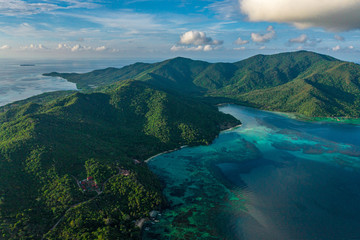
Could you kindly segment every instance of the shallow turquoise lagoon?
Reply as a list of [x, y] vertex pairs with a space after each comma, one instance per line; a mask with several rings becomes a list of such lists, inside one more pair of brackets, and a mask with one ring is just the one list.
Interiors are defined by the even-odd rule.
[[163, 212], [159, 222], [151, 225], [149, 231], [145, 231], [144, 239], [303, 239], [360, 239], [360, 126], [341, 124], [304, 122], [290, 119], [278, 114], [232, 105], [220, 107], [223, 112], [231, 114], [243, 122], [242, 126], [233, 130], [224, 132], [210, 145], [184, 149], [157, 157], [149, 162], [149, 167], [158, 175], [165, 185], [164, 193], [169, 201], [169, 209]]

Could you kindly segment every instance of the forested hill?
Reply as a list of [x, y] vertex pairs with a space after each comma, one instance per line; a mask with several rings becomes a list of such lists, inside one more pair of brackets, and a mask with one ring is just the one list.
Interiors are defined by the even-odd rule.
[[[182, 145], [207, 144], [213, 140], [222, 128], [235, 126], [240, 122], [231, 116], [219, 112], [217, 108], [197, 101], [169, 94], [140, 81], [123, 81], [103, 88], [101, 92], [87, 94], [76, 93], [45, 103], [25, 103], [17, 107], [12, 106], [0, 115], [0, 239], [77, 239], [139, 239], [140, 232], [133, 222], [148, 216], [152, 209], [159, 209], [164, 205], [159, 182], [143, 163], [138, 163], [135, 159], [142, 161], [150, 156], [163, 151], [176, 148]], [[100, 195], [94, 191], [87, 190], [83, 192], [77, 182], [90, 176], [95, 179]]]
[[110, 68], [83, 74], [70, 74], [52, 73], [47, 75], [60, 76], [72, 82], [76, 83], [79, 88], [88, 89], [92, 87], [104, 85], [114, 82], [131, 78], [136, 80], [145, 81], [163, 90], [206, 97], [212, 97], [213, 102], [217, 97], [223, 101], [235, 102], [263, 109], [297, 113], [311, 117], [360, 117], [360, 65], [348, 62], [344, 62], [328, 56], [305, 51], [268, 55], [258, 55], [245, 60], [233, 63], [210, 63], [183, 58], [176, 58], [153, 64], [138, 63], [124, 67], [120, 69]]

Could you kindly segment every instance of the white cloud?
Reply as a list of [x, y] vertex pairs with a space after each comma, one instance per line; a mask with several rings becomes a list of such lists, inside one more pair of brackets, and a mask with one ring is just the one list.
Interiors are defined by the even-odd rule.
[[208, 6], [208, 8], [214, 11], [217, 15], [219, 18], [227, 20], [236, 19], [240, 18], [238, 13], [239, 5], [239, 4], [238, 0], [225, 0], [223, 1], [218, 1], [213, 3]]
[[72, 29], [70, 25], [68, 28], [56, 27], [52, 28], [48, 26], [44, 27], [40, 24], [34, 22], [30, 23], [26, 22], [22, 22], [24, 23], [16, 24], [11, 26], [10, 24], [6, 25], [0, 25], [0, 34], [4, 33], [6, 36], [4, 37], [10, 37], [14, 38], [21, 39], [21, 41], [30, 41], [30, 42], [35, 40], [45, 42], [53, 41], [55, 43], [61, 39], [60, 41], [73, 41], [82, 37], [88, 39], [102, 39], [104, 35], [104, 32], [102, 32], [98, 29], [92, 28], [88, 28]]
[[337, 51], [341, 49], [342, 48], [338, 45], [332, 48], [333, 51]]
[[72, 53], [73, 52], [78, 51], [84, 48], [79, 44], [76, 45], [71, 48]]
[[205, 45], [203, 49], [203, 51], [210, 51], [214, 50], [213, 46], [209, 45]]
[[348, 53], [352, 52], [353, 49], [354, 51], [355, 47], [351, 45], [346, 47], [344, 45], [343, 47], [339, 45], [336, 46], [331, 48], [330, 50], [331, 50], [335, 52], [339, 51], [344, 52], [348, 52]]
[[235, 42], [235, 44], [240, 45], [244, 45], [250, 42], [247, 40], [243, 40], [243, 39], [239, 37]]
[[300, 37], [290, 39], [289, 42], [292, 43], [303, 43], [307, 42], [308, 38], [306, 34], [303, 34], [299, 36]]
[[10, 36], [19, 37], [23, 38], [26, 37], [38, 38], [38, 37], [43, 35], [44, 34], [49, 34], [49, 32], [47, 31], [40, 31], [36, 30], [33, 26], [26, 22], [24, 22], [14, 27], [10, 26], [2, 26], [0, 29], [0, 31]]
[[64, 43], [59, 43], [57, 49], [71, 49], [71, 47]]
[[334, 38], [339, 41], [345, 41], [345, 38], [339, 35], [334, 35]]
[[103, 51], [116, 52], [119, 50], [110, 48], [108, 48], [105, 46], [101, 46], [95, 47], [78, 44], [73, 45], [65, 43], [59, 43], [56, 49], [57, 50], [68, 50], [72, 52], [85, 51], [94, 51], [99, 52]]
[[203, 46], [192, 47], [182, 46], [177, 45], [173, 45], [170, 50], [173, 51], [201, 51], [203, 50]]
[[205, 32], [197, 31], [188, 31], [180, 36], [180, 40], [179, 43], [171, 47], [171, 51], [210, 51], [215, 50], [219, 48], [219, 46], [223, 44], [223, 41], [218, 40], [214, 40], [210, 37], [207, 37]]
[[95, 15], [83, 14], [63, 13], [62, 15], [66, 17], [67, 16], [83, 19], [90, 22], [101, 25], [107, 28], [118, 29], [127, 31], [126, 35], [127, 34], [135, 35], [136, 34], [141, 34], [156, 33], [161, 31], [167, 29], [163, 22], [160, 23], [156, 18], [156, 16], [151, 14], [139, 13], [124, 10], [122, 11], [112, 12], [102, 16], [98, 14]]
[[251, 38], [253, 42], [262, 43], [267, 42], [274, 38], [276, 34], [274, 28], [271, 26], [270, 25], [267, 29], [268, 33], [264, 34], [256, 33], [251, 33]]
[[224, 42], [218, 40], [214, 40], [210, 37], [207, 37], [205, 32], [197, 31], [189, 31], [180, 36], [180, 44], [187, 45], [197, 45], [195, 46], [204, 45], [220, 45]]
[[234, 48], [234, 50], [246, 50], [246, 47], [240, 47], [238, 48]]
[[46, 47], [41, 44], [39, 44], [38, 47], [40, 49], [48, 49]]
[[312, 39], [308, 40], [305, 44], [307, 46], [314, 47], [318, 44], [322, 42], [322, 39]]
[[42, 44], [29, 44], [29, 45], [21, 47], [22, 50], [46, 50], [49, 49]]
[[27, 15], [32, 15], [42, 13], [47, 13], [56, 10], [60, 9], [83, 8], [94, 8], [98, 6], [98, 5], [89, 1], [86, 2], [78, 0], [66, 0], [52, 1], [52, 3], [48, 3], [51, 1], [39, 0], [36, 2], [29, 3], [29, 2], [21, 0], [0, 0], [0, 15], [12, 16]]
[[107, 49], [105, 46], [99, 46], [101, 47], [97, 47], [96, 46], [95, 51], [103, 51]]
[[322, 42], [322, 40], [320, 39], [311, 39], [305, 34], [303, 34], [298, 37], [294, 38], [288, 40], [288, 45], [298, 44], [302, 44], [304, 46], [310, 47], [314, 47], [318, 44]]
[[8, 45], [4, 45], [0, 47], [0, 50], [6, 50], [12, 48]]
[[77, 45], [74, 45], [71, 49], [72, 52], [81, 51], [94, 50], [93, 48], [89, 46], [84, 46], [79, 44], [75, 44]]
[[[30, 44], [26, 46], [21, 47], [16, 50], [37, 50], [58, 51], [66, 51], [71, 52], [88, 51], [105, 52], [103, 51], [110, 52], [116, 52], [119, 50], [115, 49], [109, 48], [105, 46], [94, 46], [96, 47], [78, 44], [73, 44], [75, 45], [64, 43], [60, 43], [56, 45], [58, 46], [48, 47], [47, 47], [42, 44]], [[5, 45], [1, 47], [0, 46], [0, 50], [3, 49], [10, 49], [9, 45]]]
[[317, 27], [321, 27], [331, 31], [342, 31], [360, 28], [360, 0], [278, 0], [273, 0], [269, 1], [259, 0], [239, 0], [241, 12], [248, 16], [249, 21], [265, 21], [283, 23], [289, 23], [294, 25], [299, 28]]
[[171, 51], [203, 51], [208, 52], [206, 51], [211, 51], [215, 50], [219, 48], [218, 46], [208, 45], [190, 46], [183, 46], [175, 45], [171, 47]]

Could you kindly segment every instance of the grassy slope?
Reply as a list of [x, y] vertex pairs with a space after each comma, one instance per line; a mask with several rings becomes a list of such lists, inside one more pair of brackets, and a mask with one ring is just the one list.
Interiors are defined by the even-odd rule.
[[151, 209], [161, 207], [163, 201], [160, 191], [160, 186], [155, 177], [144, 165], [134, 165], [132, 158], [144, 159], [154, 154], [186, 144], [205, 144], [211, 142], [218, 133], [223, 123], [234, 125], [239, 123], [233, 117], [218, 112], [215, 107], [166, 93], [141, 82], [127, 81], [103, 88], [102, 92], [87, 94], [77, 93], [52, 101], [47, 104], [28, 103], [22, 106], [14, 107], [0, 115], [0, 210], [0, 239], [39, 239], [64, 213], [72, 205], [90, 198], [91, 194], [83, 194], [77, 186], [72, 176], [82, 179], [91, 174], [84, 167], [89, 164], [91, 158], [95, 159], [92, 168], [98, 179], [105, 179], [117, 172], [116, 166], [122, 166], [132, 171], [132, 175], [128, 177], [119, 176], [112, 179], [106, 187], [104, 194], [88, 204], [81, 205], [72, 211], [68, 212], [63, 222], [53, 231], [47, 234], [48, 239], [92, 239], [101, 237], [105, 239], [128, 238], [138, 238], [139, 234], [132, 221], [146, 216]]
[[[360, 65], [341, 61], [331, 57], [306, 51], [290, 53], [285, 53], [267, 56], [263, 55], [258, 55], [236, 63], [209, 63], [182, 58], [177, 58], [158, 63], [147, 65], [139, 64], [140, 68], [134, 65], [118, 70], [106, 70], [78, 75], [55, 74], [77, 83], [87, 80], [96, 82], [103, 81], [110, 82], [114, 79], [122, 79], [131, 78], [147, 82], [164, 90], [194, 95], [211, 97], [212, 103], [218, 98], [222, 101], [231, 101], [265, 109], [296, 113], [311, 117], [351, 117], [358, 118], [360, 114]], [[132, 69], [131, 74], [120, 75], [128, 68]], [[99, 78], [94, 77], [98, 72]]]

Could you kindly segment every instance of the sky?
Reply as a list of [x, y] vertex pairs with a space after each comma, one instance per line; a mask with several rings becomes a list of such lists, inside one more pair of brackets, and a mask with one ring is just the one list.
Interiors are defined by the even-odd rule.
[[159, 60], [179, 56], [211, 61], [237, 61], [258, 54], [269, 54], [301, 50], [313, 51], [333, 56], [343, 60], [360, 62], [360, 0], [201, 0], [197, 1], [187, 0], [93, 0], [87, 1], [75, 0], [0, 0], [0, 59], [14, 58], [29, 59], [139, 59]]

